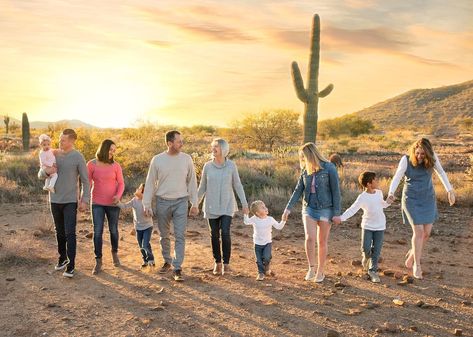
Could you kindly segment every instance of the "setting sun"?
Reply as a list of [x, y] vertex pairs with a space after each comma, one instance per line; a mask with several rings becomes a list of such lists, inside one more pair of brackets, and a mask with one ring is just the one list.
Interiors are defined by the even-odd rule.
[[125, 70], [116, 70], [103, 67], [95, 70], [62, 74], [55, 84], [59, 99], [50, 107], [52, 111], [59, 111], [66, 116], [77, 116], [81, 119], [99, 127], [125, 127], [130, 125], [138, 119], [145, 119], [148, 111], [159, 109], [164, 103], [164, 89], [149, 86], [139, 81], [139, 74], [134, 74]]

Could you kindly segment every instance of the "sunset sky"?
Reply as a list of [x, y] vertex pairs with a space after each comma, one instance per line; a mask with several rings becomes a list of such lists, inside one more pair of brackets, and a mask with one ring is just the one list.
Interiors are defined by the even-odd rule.
[[422, 1], [327, 0], [323, 1], [248, 1], [106, 0], [102, 1], [42, 0], [0, 0], [0, 114], [20, 119], [22, 112], [27, 112], [31, 120], [53, 121], [63, 119], [79, 119], [101, 127], [122, 127], [134, 125], [139, 121], [181, 125], [203, 124], [224, 125], [246, 113], [279, 108], [303, 111], [303, 105], [297, 98], [292, 84], [290, 65], [293, 60], [297, 60], [305, 78], [309, 54], [309, 35], [313, 13], [321, 16], [321, 58], [319, 84], [322, 88], [332, 82], [336, 88], [318, 104], [320, 119], [338, 116], [356, 111], [414, 88], [428, 88], [457, 83], [473, 79], [473, 0], [443, 1], [436, 0]]

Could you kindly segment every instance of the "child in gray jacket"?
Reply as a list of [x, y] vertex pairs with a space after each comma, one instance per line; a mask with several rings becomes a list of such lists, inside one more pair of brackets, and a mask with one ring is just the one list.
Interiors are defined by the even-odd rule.
[[154, 258], [150, 242], [153, 229], [153, 222], [152, 217], [145, 215], [142, 199], [145, 185], [141, 183], [134, 194], [136, 196], [126, 203], [118, 203], [118, 206], [122, 209], [126, 209], [133, 208], [133, 221], [136, 232], [136, 236], [141, 252], [143, 260], [142, 268], [155, 265]]

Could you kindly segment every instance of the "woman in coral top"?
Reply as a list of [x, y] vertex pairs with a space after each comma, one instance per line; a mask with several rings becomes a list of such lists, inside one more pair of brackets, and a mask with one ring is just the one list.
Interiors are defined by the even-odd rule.
[[118, 249], [119, 236], [118, 229], [118, 221], [120, 209], [117, 205], [124, 191], [124, 183], [121, 166], [114, 160], [114, 154], [116, 150], [116, 145], [112, 140], [106, 139], [100, 145], [96, 153], [96, 158], [87, 163], [88, 174], [91, 187], [92, 215], [94, 230], [94, 250], [96, 263], [92, 273], [96, 274], [100, 272], [102, 264], [102, 236], [104, 227], [105, 217], [107, 217], [110, 235], [112, 257], [114, 266], [119, 266]]

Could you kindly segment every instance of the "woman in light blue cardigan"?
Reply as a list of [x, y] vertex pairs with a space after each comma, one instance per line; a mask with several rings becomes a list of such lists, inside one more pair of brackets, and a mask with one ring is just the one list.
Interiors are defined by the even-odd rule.
[[[232, 161], [226, 158], [229, 152], [229, 145], [223, 138], [217, 138], [211, 142], [212, 156], [212, 160], [208, 162], [204, 165], [198, 192], [199, 203], [205, 197], [203, 208], [204, 217], [208, 222], [211, 235], [211, 241], [214, 260], [215, 261], [213, 273], [216, 275], [230, 272], [231, 238], [230, 229], [232, 219], [238, 208], [234, 192], [236, 192], [242, 205], [244, 215], [249, 213], [248, 205], [238, 172], [236, 164]], [[223, 256], [223, 269], [222, 266], [222, 254]]]

